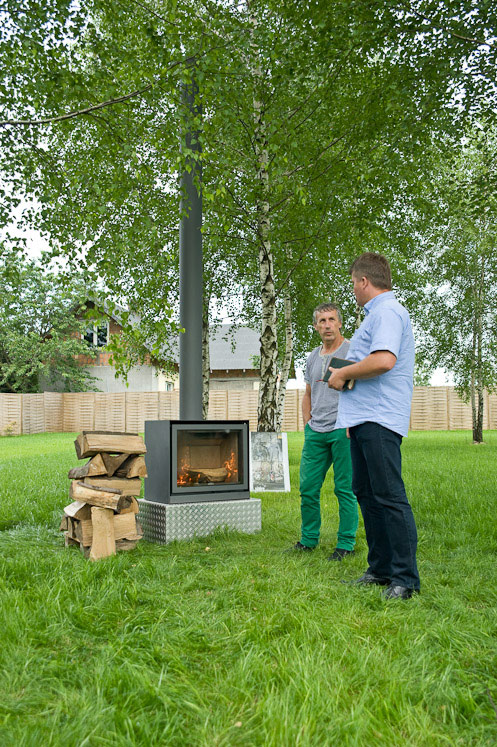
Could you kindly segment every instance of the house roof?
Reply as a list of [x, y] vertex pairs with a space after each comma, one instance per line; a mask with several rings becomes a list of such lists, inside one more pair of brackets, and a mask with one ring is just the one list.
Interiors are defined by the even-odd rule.
[[260, 348], [259, 333], [248, 327], [234, 327], [228, 324], [219, 326], [210, 336], [210, 370], [259, 369], [258, 365], [254, 364], [253, 356], [259, 356]]

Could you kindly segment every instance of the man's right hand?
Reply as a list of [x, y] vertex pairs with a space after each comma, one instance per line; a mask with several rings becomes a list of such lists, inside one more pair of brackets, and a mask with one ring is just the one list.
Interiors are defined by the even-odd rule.
[[330, 367], [331, 374], [329, 378], [327, 383], [328, 387], [338, 391], [342, 391], [344, 387], [345, 383], [347, 379], [345, 374], [346, 368], [336, 369]]

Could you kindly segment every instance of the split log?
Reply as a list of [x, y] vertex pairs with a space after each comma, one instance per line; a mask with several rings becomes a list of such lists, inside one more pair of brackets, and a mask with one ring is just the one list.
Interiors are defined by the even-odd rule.
[[138, 514], [139, 510], [139, 505], [136, 499], [137, 498], [131, 497], [131, 504], [129, 507], [121, 509], [120, 515], [127, 513], [131, 513]]
[[91, 519], [82, 521], [76, 523], [75, 528], [75, 535], [81, 545], [87, 546], [91, 546], [93, 537], [93, 530], [92, 523]]
[[108, 508], [103, 508], [96, 506], [92, 506], [92, 518], [93, 536], [89, 558], [93, 561], [116, 554], [116, 547], [113, 522], [114, 516], [112, 510]]
[[91, 506], [81, 501], [75, 501], [64, 508], [64, 512], [65, 516], [80, 520], [84, 520], [91, 519]]
[[93, 456], [100, 452], [120, 454], [141, 454], [146, 453], [146, 447], [142, 438], [139, 434], [121, 433], [97, 432], [94, 431], [90, 432], [83, 431], [74, 442], [78, 459], [80, 459]]
[[[121, 551], [125, 551], [132, 550], [137, 546], [138, 540], [121, 539], [116, 541], [116, 552]], [[89, 559], [90, 555], [90, 547], [82, 545], [79, 545], [81, 551], [85, 558]]]
[[120, 540], [116, 541], [116, 550], [119, 551], [126, 551], [131, 550], [135, 548], [137, 544], [137, 540], [121, 539], [123, 540]]
[[132, 455], [127, 457], [126, 461], [122, 465], [116, 472], [116, 476], [127, 478], [133, 478], [137, 477], [144, 478], [148, 476], [145, 460], [143, 456], [136, 456]]
[[76, 535], [75, 527], [76, 521], [69, 517], [67, 517], [67, 525], [66, 536], [76, 540], [78, 539]]
[[[125, 539], [136, 540], [140, 539], [143, 533], [139, 524], [137, 525], [135, 514], [131, 513], [123, 514], [113, 515], [112, 523], [114, 540], [118, 540]], [[75, 536], [83, 546], [91, 546], [93, 542], [94, 531], [92, 519], [83, 521], [76, 522], [75, 529]]]
[[67, 531], [68, 527], [68, 517], [64, 515], [62, 519], [59, 527], [59, 531]]
[[84, 479], [84, 485], [88, 485], [94, 487], [98, 487], [104, 490], [112, 491], [117, 489], [122, 495], [131, 496], [139, 496], [141, 491], [141, 481], [139, 478], [129, 479], [114, 477], [89, 477]]
[[112, 477], [118, 468], [129, 458], [129, 454], [125, 453], [116, 455], [114, 456], [105, 452], [101, 454], [105, 467], [107, 476]]
[[131, 502], [130, 497], [122, 495], [120, 491], [111, 489], [105, 490], [97, 487], [86, 485], [85, 483], [77, 481], [71, 481], [70, 496], [73, 500], [81, 501], [97, 507], [112, 509], [118, 513], [124, 508], [129, 507]]
[[208, 482], [221, 483], [225, 481], [228, 475], [227, 469], [223, 468], [212, 468], [190, 467], [183, 470], [191, 477], [198, 480], [198, 482]]
[[107, 474], [106, 466], [104, 462], [103, 455], [99, 453], [90, 459], [83, 467], [71, 469], [68, 475], [69, 479], [81, 479], [90, 476], [95, 476]]
[[73, 546], [75, 545], [79, 547], [80, 543], [75, 539], [73, 539], [70, 535], [66, 533], [65, 536], [65, 547]]

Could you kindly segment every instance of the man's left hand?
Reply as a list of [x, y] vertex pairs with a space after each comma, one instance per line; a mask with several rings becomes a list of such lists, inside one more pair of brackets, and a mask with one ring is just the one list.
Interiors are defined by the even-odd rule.
[[345, 383], [347, 379], [344, 374], [345, 368], [337, 369], [330, 367], [331, 374], [329, 378], [327, 383], [329, 388], [332, 388], [338, 391], [343, 390]]

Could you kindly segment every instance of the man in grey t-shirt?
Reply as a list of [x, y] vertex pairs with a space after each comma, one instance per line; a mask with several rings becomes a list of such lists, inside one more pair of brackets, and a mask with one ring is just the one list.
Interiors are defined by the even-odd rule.
[[351, 487], [352, 474], [350, 446], [345, 429], [335, 429], [339, 394], [324, 383], [323, 378], [330, 365], [331, 357], [345, 358], [350, 344], [341, 334], [342, 320], [340, 309], [336, 304], [328, 303], [316, 307], [313, 315], [314, 327], [321, 337], [322, 345], [312, 351], [307, 360], [305, 372], [306, 391], [302, 403], [302, 409], [305, 426], [305, 438], [300, 467], [301, 514], [302, 518], [301, 540], [291, 548], [300, 551], [311, 550], [318, 544], [321, 524], [320, 491], [331, 464], [334, 468], [334, 486], [339, 506], [339, 523], [336, 548], [329, 559], [340, 560], [353, 552], [358, 522], [358, 504]]

